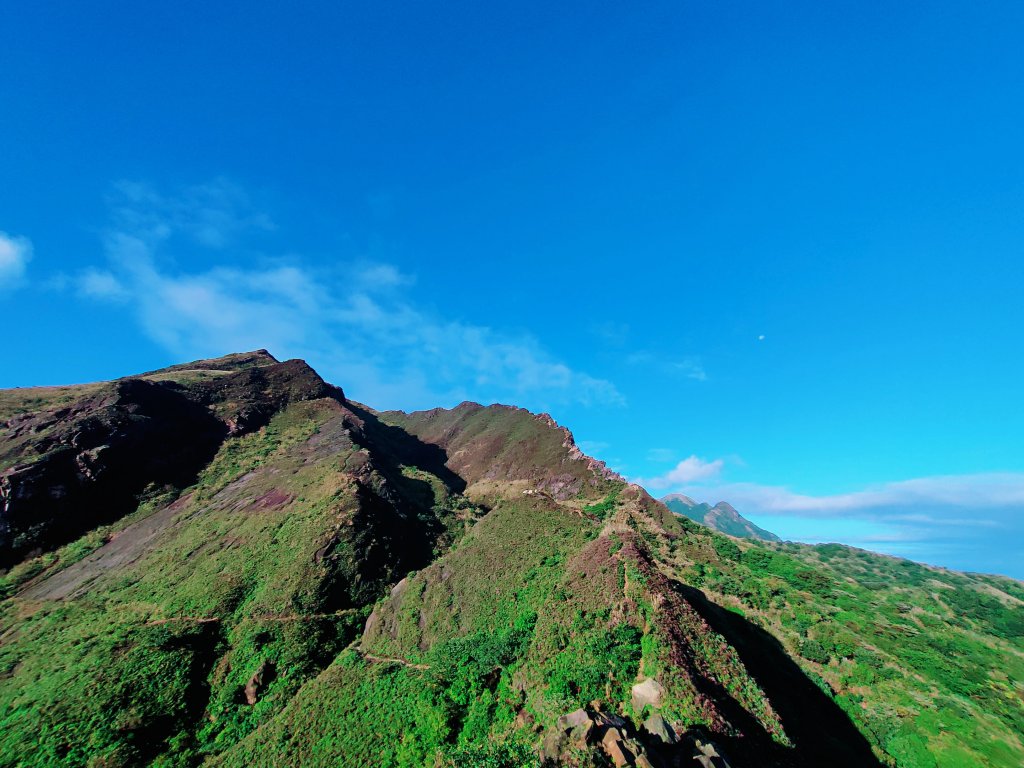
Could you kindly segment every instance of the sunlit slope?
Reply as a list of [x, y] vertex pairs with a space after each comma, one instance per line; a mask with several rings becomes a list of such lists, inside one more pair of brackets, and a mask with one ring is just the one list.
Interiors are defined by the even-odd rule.
[[[734, 766], [1019, 766], [1024, 756], [1024, 587], [1009, 579], [950, 572], [834, 545], [814, 547], [733, 539], [682, 518], [580, 452], [570, 434], [547, 417], [511, 407], [464, 404], [452, 410], [379, 413], [347, 399], [300, 361], [281, 363], [261, 352], [187, 364], [107, 384], [1, 394], [0, 454], [8, 498], [31, 500], [13, 520], [36, 549], [8, 548], [11, 566], [0, 579], [0, 765], [524, 766], [529, 765], [696, 765], [694, 753]], [[193, 410], [206, 455], [170, 480], [159, 469], [174, 450], [162, 450], [163, 398]], [[75, 458], [123, 434], [138, 456], [99, 452], [114, 477], [139, 467], [150, 474], [115, 496], [122, 508], [89, 508], [111, 488]], [[51, 461], [73, 474], [80, 495], [45, 504], [46, 471], [24, 468]], [[73, 526], [53, 527], [69, 510], [80, 510]], [[96, 447], [74, 437], [88, 424]]]

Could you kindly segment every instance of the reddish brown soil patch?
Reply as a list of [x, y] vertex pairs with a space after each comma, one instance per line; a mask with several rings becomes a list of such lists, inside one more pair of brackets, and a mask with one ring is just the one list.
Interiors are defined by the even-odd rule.
[[259, 497], [254, 501], [252, 506], [257, 509], [269, 509], [278, 508], [291, 501], [294, 496], [276, 488], [268, 491]]

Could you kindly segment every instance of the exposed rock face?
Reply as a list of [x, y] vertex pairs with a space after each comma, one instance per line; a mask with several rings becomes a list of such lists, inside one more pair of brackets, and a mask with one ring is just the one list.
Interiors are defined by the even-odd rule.
[[646, 705], [656, 709], [660, 707], [664, 694], [664, 688], [657, 681], [652, 678], [648, 678], [632, 687], [632, 699], [633, 707], [638, 711], [642, 710]]
[[[691, 743], [679, 744], [671, 727], [659, 716], [651, 717], [641, 733], [625, 718], [608, 711], [580, 709], [558, 718], [556, 726], [547, 733], [544, 744], [544, 756], [552, 760], [559, 761], [588, 747], [604, 753], [605, 758], [618, 768], [629, 766], [640, 768], [652, 768], [656, 765], [684, 764], [693, 750]], [[654, 736], [652, 729], [660, 734]]]
[[558, 718], [555, 728], [551, 729], [546, 736], [544, 748], [546, 754], [554, 758], [561, 754], [569, 747], [582, 748], [587, 744], [594, 730], [594, 723], [589, 714], [584, 709], [579, 709]]
[[613, 740], [605, 745], [605, 750], [612, 762], [617, 768], [621, 768], [632, 764], [635, 757], [628, 749], [622, 740]]
[[275, 673], [275, 668], [273, 663], [268, 660], [264, 660], [249, 679], [246, 684], [243, 691], [246, 703], [251, 706], [255, 704], [258, 700], [267, 683], [272, 679]]
[[[189, 380], [188, 371], [216, 371], [216, 361], [203, 361], [139, 377], [121, 379], [91, 390], [83, 390], [83, 396], [69, 405], [17, 416], [0, 425], [0, 523], [0, 567], [7, 566], [33, 551], [50, 549], [66, 542], [94, 526], [108, 523], [135, 509], [144, 493], [187, 487], [208, 462], [226, 437], [258, 429], [290, 402], [328, 397], [343, 399], [342, 391], [325, 383], [307, 364], [298, 360], [260, 364], [262, 358], [254, 352], [255, 357], [233, 356], [222, 375]], [[240, 363], [248, 367], [231, 370]]]
[[652, 737], [665, 744], [674, 744], [677, 740], [676, 734], [670, 724], [661, 715], [656, 713], [650, 716], [643, 724], [643, 730]]
[[427, 443], [439, 446], [447, 453], [447, 466], [470, 485], [524, 482], [558, 500], [576, 497], [582, 489], [621, 479], [601, 462], [584, 455], [576, 445], [571, 433], [546, 414], [535, 415], [525, 409], [503, 405], [482, 406], [476, 403], [465, 402], [452, 409], [435, 409], [410, 413], [386, 412], [381, 415], [384, 420], [397, 425]]
[[605, 462], [598, 460], [586, 455], [577, 445], [573, 435], [569, 429], [560, 425], [548, 413], [541, 413], [535, 417], [540, 422], [560, 432], [563, 436], [562, 446], [567, 450], [569, 457], [573, 460], [583, 462], [591, 472], [606, 479], [613, 480], [621, 480], [620, 476], [612, 470], [608, 468]]

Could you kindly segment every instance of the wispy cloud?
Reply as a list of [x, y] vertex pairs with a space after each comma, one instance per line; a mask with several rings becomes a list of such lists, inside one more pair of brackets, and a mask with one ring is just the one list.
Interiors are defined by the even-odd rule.
[[119, 300], [127, 298], [128, 293], [125, 287], [114, 274], [109, 271], [91, 268], [82, 272], [78, 278], [78, 289], [80, 294], [87, 297], [100, 299]]
[[799, 494], [785, 487], [743, 483], [723, 484], [714, 486], [713, 492], [766, 515], [779, 514], [824, 517], [840, 515], [850, 512], [870, 513], [894, 508], [947, 507], [981, 509], [1017, 506], [1024, 506], [1024, 473], [981, 473], [977, 474], [927, 477], [881, 484], [850, 493], [827, 495]]
[[745, 483], [717, 483], [712, 479], [670, 484], [670, 489], [710, 503], [726, 499], [745, 516], [785, 538], [812, 543], [836, 541], [948, 567], [1001, 573], [1024, 578], [1024, 473], [979, 473], [928, 477], [879, 484], [849, 493], [816, 495], [797, 493], [785, 487]]
[[723, 459], [706, 460], [695, 455], [691, 456], [677, 463], [675, 467], [664, 474], [656, 477], [646, 479], [640, 478], [635, 481], [653, 489], [661, 490], [684, 484], [705, 481], [719, 476], [725, 464]]
[[658, 354], [650, 351], [643, 350], [633, 352], [626, 357], [626, 362], [631, 365], [650, 367], [662, 375], [689, 379], [702, 382], [708, 380], [708, 375], [700, 358], [696, 356], [676, 357]]
[[678, 454], [674, 449], [668, 448], [652, 448], [647, 451], [646, 457], [647, 461], [658, 463], [666, 463], [674, 461]]
[[417, 304], [407, 291], [415, 278], [386, 263], [358, 263], [332, 271], [310, 269], [299, 259], [264, 259], [244, 267], [222, 265], [192, 270], [175, 266], [174, 256], [199, 253], [205, 257], [248, 231], [272, 227], [269, 218], [247, 209], [247, 200], [233, 186], [220, 182], [194, 189], [180, 197], [165, 197], [140, 184], [121, 185], [114, 203], [113, 225], [105, 236], [106, 265], [89, 269], [78, 275], [78, 291], [91, 299], [126, 303], [148, 336], [180, 358], [219, 355], [229, 351], [266, 347], [279, 356], [302, 356], [355, 396], [371, 400], [375, 406], [411, 408], [450, 404], [462, 399], [509, 400], [541, 406], [568, 402], [621, 405], [624, 399], [613, 383], [574, 369], [548, 352], [533, 337], [440, 316]]
[[16, 236], [0, 231], [0, 291], [14, 287], [24, 280], [28, 263], [32, 259], [33, 251], [31, 242], [27, 237]]
[[164, 195], [148, 184], [132, 181], [119, 181], [108, 199], [115, 228], [149, 240], [183, 236], [207, 248], [221, 249], [229, 245], [242, 233], [254, 231], [271, 231], [276, 227], [268, 215], [256, 209], [244, 189], [226, 179], [218, 178], [206, 183], [187, 186], [171, 195]]

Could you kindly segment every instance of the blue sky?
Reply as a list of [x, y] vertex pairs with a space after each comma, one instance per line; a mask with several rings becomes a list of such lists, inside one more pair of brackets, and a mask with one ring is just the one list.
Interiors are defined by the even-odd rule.
[[377, 407], [421, 408], [473, 400], [510, 402], [553, 413], [589, 451], [657, 494], [678, 489], [711, 502], [727, 498], [757, 523], [795, 540], [845, 542], [948, 566], [1024, 576], [1024, 410], [1019, 406], [1024, 326], [1024, 6], [1018, 3], [806, 3], [482, 4], [478, 3], [276, 4], [178, 3], [171, 6], [39, 2], [6, 9], [0, 63], [0, 311], [7, 321], [0, 387], [93, 380], [240, 349], [266, 347], [279, 357], [302, 356], [353, 397]]

